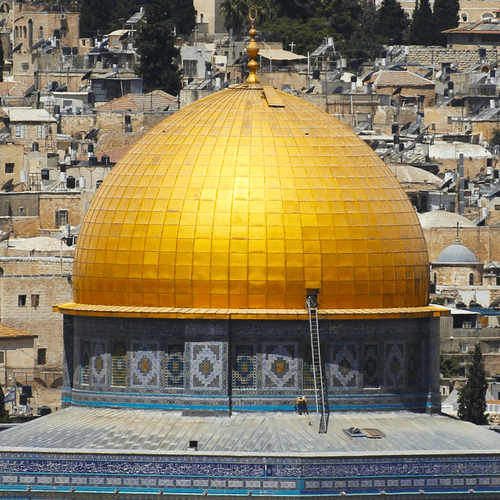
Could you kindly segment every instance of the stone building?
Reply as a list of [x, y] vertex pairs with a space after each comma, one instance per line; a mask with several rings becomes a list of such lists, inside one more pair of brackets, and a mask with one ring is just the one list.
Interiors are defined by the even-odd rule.
[[[6, 387], [11, 388], [15, 380], [32, 386], [36, 397], [33, 402], [38, 405], [46, 404], [53, 409], [60, 408], [62, 379], [62, 340], [63, 326], [60, 315], [53, 311], [53, 305], [61, 301], [70, 301], [72, 297], [72, 280], [73, 250], [69, 249], [64, 242], [48, 238], [36, 238], [20, 242], [0, 242], [0, 324], [24, 332], [23, 345], [17, 343], [11, 347], [17, 350], [4, 367], [7, 374]], [[25, 356], [24, 361], [20, 360], [20, 356]]]

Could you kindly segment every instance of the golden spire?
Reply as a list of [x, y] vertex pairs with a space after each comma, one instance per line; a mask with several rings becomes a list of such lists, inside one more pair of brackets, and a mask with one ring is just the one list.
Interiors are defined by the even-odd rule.
[[[259, 49], [255, 39], [257, 32], [255, 28], [255, 22], [257, 15], [257, 9], [255, 5], [250, 8], [248, 17], [251, 22], [251, 27], [249, 31], [251, 39], [246, 48], [248, 54], [250, 58], [248, 65], [250, 71], [249, 75], [246, 80], [246, 83], [251, 84], [259, 83], [259, 79], [257, 75], [258, 65], [255, 59], [259, 51]], [[252, 17], [252, 12], [254, 14]]]

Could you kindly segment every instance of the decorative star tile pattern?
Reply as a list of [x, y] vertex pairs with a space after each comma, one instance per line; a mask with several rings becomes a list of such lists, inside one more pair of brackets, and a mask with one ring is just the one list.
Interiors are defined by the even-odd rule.
[[222, 373], [223, 371], [223, 350], [222, 343], [199, 343], [195, 342], [191, 344], [191, 357], [190, 364], [191, 368], [190, 379], [191, 387], [197, 389], [222, 389], [223, 379]]
[[263, 347], [262, 372], [262, 385], [266, 388], [279, 390], [282, 389], [295, 389], [298, 385], [298, 356], [297, 358], [298, 347], [298, 343], [283, 343], [285, 342], [270, 343], [264, 342]]
[[358, 345], [354, 343], [338, 344], [332, 344], [331, 359], [332, 361], [330, 371], [331, 378], [330, 379], [332, 388], [340, 388], [344, 389], [349, 388], [360, 387], [361, 375], [359, 371], [359, 362]]
[[131, 368], [131, 387], [159, 387], [161, 378], [161, 353], [159, 347], [159, 342], [132, 342], [131, 360], [130, 364]]

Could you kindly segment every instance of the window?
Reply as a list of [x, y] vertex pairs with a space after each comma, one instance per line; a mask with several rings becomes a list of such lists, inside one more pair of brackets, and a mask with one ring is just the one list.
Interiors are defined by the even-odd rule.
[[30, 71], [29, 70], [29, 63], [21, 63], [21, 71], [26, 72]]
[[170, 388], [184, 388], [184, 344], [172, 344], [167, 346], [165, 357], [165, 387]]
[[31, 307], [33, 307], [35, 308], [39, 306], [40, 300], [40, 296], [37, 294], [32, 294], [31, 297]]
[[15, 164], [13, 163], [5, 163], [5, 173], [12, 173], [14, 172], [14, 168]]
[[46, 364], [46, 348], [39, 348], [37, 352], [37, 363], [38, 365], [42, 365]]
[[90, 376], [90, 342], [82, 340], [81, 351], [81, 384], [89, 384]]
[[235, 350], [234, 363], [232, 377], [234, 389], [256, 389], [257, 378], [256, 375], [256, 354], [255, 356], [254, 346], [248, 345], [236, 345]]
[[58, 227], [63, 226], [68, 224], [68, 211], [66, 210], [59, 210], [55, 212], [55, 226]]
[[15, 129], [16, 133], [15, 137], [20, 139], [24, 139], [25, 135], [25, 125], [16, 125]]
[[19, 206], [18, 209], [18, 215], [22, 216], [25, 215], [25, 207], [21, 206]]
[[27, 30], [26, 26], [23, 26], [22, 30], [23, 32], [23, 37], [26, 38], [27, 38]]
[[44, 30], [42, 26], [40, 26], [39, 29], [38, 37], [39, 39], [43, 39], [44, 37]]
[[437, 284], [437, 273], [435, 273], [434, 272], [433, 277], [434, 284]]
[[26, 300], [27, 296], [25, 295], [18, 295], [18, 307], [25, 307], [26, 305]]
[[123, 341], [117, 341], [113, 343], [111, 370], [111, 386], [125, 387], [127, 384], [127, 356], [126, 343]]
[[184, 76], [191, 77], [196, 77], [197, 75], [197, 61], [195, 60], [184, 60], [183, 63], [183, 72]]
[[469, 275], [469, 285], [474, 285], [474, 275], [475, 274], [471, 273]]
[[5, 364], [5, 351], [0, 351], [0, 364]]
[[19, 28], [17, 25], [15, 28], [15, 37], [16, 39], [19, 38]]
[[463, 353], [467, 353], [468, 351], [468, 344], [460, 344], [460, 352]]
[[37, 135], [38, 139], [45, 139], [47, 135], [47, 130], [45, 125], [38, 125], [37, 128]]

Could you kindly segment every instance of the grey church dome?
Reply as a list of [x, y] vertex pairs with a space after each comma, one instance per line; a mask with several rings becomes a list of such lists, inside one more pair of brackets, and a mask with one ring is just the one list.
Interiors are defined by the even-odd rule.
[[479, 263], [478, 259], [474, 253], [468, 248], [461, 244], [460, 238], [457, 238], [454, 243], [446, 248], [441, 252], [436, 260], [437, 263], [472, 263], [476, 264]]

